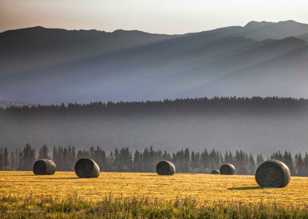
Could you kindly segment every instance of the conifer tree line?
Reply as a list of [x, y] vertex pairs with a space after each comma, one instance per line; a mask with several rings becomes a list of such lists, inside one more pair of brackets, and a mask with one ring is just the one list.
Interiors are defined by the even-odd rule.
[[175, 112], [187, 112], [187, 111], [196, 113], [199, 112], [203, 113], [206, 112], [215, 112], [218, 110], [228, 110], [245, 111], [248, 109], [254, 112], [262, 111], [278, 111], [287, 112], [294, 111], [298, 112], [308, 108], [308, 99], [299, 98], [273, 97], [216, 97], [210, 98], [204, 97], [202, 98], [190, 98], [170, 100], [134, 102], [96, 102], [85, 104], [72, 103], [56, 105], [35, 105], [11, 106], [4, 108], [0, 108], [0, 113], [11, 115], [15, 113], [19, 115], [44, 114], [50, 114], [54, 115], [66, 113], [88, 113], [113, 114], [155, 112], [164, 112], [168, 111]]
[[161, 160], [171, 160], [176, 166], [177, 172], [190, 173], [207, 173], [214, 169], [218, 169], [222, 163], [232, 163], [236, 166], [238, 174], [254, 174], [256, 169], [259, 164], [268, 159], [275, 159], [280, 160], [287, 164], [290, 169], [292, 175], [303, 176], [308, 176], [308, 153], [302, 154], [292, 154], [289, 152], [276, 152], [267, 157], [261, 154], [254, 155], [241, 150], [221, 152], [216, 150], [211, 150], [205, 149], [201, 152], [192, 151], [187, 148], [172, 153], [160, 150], [155, 150], [152, 146], [141, 151], [135, 150], [133, 151], [128, 148], [115, 149], [111, 152], [107, 152], [100, 147], [92, 147], [88, 149], [79, 149], [69, 146], [59, 146], [49, 147], [45, 145], [36, 150], [28, 144], [22, 148], [14, 151], [10, 151], [5, 147], [0, 148], [0, 170], [32, 170], [32, 166], [36, 159], [52, 159], [56, 162], [58, 171], [69, 171], [73, 170], [74, 163], [80, 158], [91, 158], [96, 161], [103, 171], [139, 172], [154, 172], [157, 162]]

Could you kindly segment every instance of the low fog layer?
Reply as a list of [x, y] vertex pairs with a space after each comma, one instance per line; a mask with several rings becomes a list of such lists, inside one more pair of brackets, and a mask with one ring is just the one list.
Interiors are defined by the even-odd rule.
[[0, 119], [1, 145], [10, 147], [12, 149], [28, 143], [36, 147], [46, 144], [50, 146], [55, 145], [69, 145], [79, 147], [101, 146], [107, 150], [122, 147], [128, 147], [132, 149], [140, 149], [151, 146], [172, 151], [187, 147], [196, 150], [202, 150], [206, 147], [224, 150], [242, 149], [253, 152], [270, 152], [286, 149], [293, 152], [307, 152], [308, 137], [307, 133], [308, 127], [308, 111], [306, 106], [264, 106], [260, 107], [242, 105], [234, 110], [223, 104], [219, 107], [209, 108], [196, 103], [194, 110], [185, 106], [170, 108], [165, 105], [151, 109], [141, 110], [137, 107], [129, 111], [122, 110], [111, 112], [94, 112], [90, 109], [83, 108], [78, 112], [55, 110], [48, 112], [1, 112]]

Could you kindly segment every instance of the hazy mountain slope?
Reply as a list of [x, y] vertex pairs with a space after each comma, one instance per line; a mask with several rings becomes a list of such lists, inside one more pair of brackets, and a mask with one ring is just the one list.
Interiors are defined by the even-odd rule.
[[261, 41], [268, 39], [274, 39], [278, 40], [290, 37], [296, 37], [304, 35], [308, 33], [308, 24], [301, 23], [291, 20], [286, 21], [274, 22], [267, 22], [263, 21], [263, 22], [252, 21], [248, 23], [243, 27], [239, 26], [228, 27], [215, 30], [211, 31], [206, 31], [198, 33], [194, 33], [191, 35], [198, 35], [203, 34], [207, 35], [211, 33], [217, 37], [222, 37], [233, 36], [249, 38], [254, 40]]
[[[306, 60], [303, 54], [306, 50], [306, 42], [290, 36], [298, 36], [303, 39], [308, 30], [306, 24], [297, 23], [293, 21], [275, 23], [263, 22], [251, 22], [243, 27], [236, 26], [201, 32], [174, 36], [151, 34], [135, 31], [116, 31], [111, 33], [94, 31], [70, 31], [55, 29], [47, 29], [39, 27], [5, 32], [0, 34], [0, 89], [1, 97], [12, 101], [38, 103], [85, 102], [100, 100], [142, 100], [202, 96], [231, 95], [235, 94], [240, 96], [251, 95], [291, 95], [308, 96], [303, 86], [306, 79], [305, 73], [298, 74], [298, 66], [306, 66]], [[287, 84], [290, 79], [290, 85], [287, 90], [278, 84]], [[262, 85], [262, 89], [257, 89], [256, 80]], [[288, 53], [293, 55], [288, 58]]]
[[261, 41], [267, 39], [281, 39], [294, 36], [298, 36], [304, 34], [308, 32], [308, 24], [299, 23], [291, 20], [287, 21], [282, 21], [277, 23], [271, 22], [257, 22], [253, 21], [248, 23], [243, 29], [243, 36], [253, 39]]
[[297, 36], [297, 38], [302, 39], [308, 42], [308, 33], [305, 33], [305, 34]]
[[307, 61], [308, 59], [308, 47], [307, 47], [297, 49], [277, 58], [261, 63], [255, 66], [251, 66], [248, 71], [246, 68], [241, 71], [230, 74], [226, 77], [222, 78], [203, 88], [203, 93], [212, 93], [215, 87], [215, 94], [220, 95], [226, 95], [237, 96], [241, 95], [246, 96], [253, 96], [257, 95], [264, 96], [287, 96], [306, 97], [307, 95], [308, 89], [306, 85], [308, 82], [308, 75], [307, 71], [308, 65]]
[[[189, 36], [140, 47], [116, 52], [58, 66], [40, 69], [39, 71], [27, 71], [22, 74], [16, 73], [11, 75], [16, 76], [0, 80], [0, 90], [11, 99], [27, 99], [28, 102], [54, 102], [58, 100], [66, 102], [86, 102], [90, 100], [130, 100], [171, 98], [176, 97], [176, 93], [182, 91], [188, 85], [187, 89], [195, 83], [199, 84], [199, 80], [210, 80], [220, 75], [219, 71], [222, 67], [213, 62], [225, 60], [225, 56], [230, 56], [236, 52], [254, 44], [254, 41], [242, 38], [227, 38], [219, 39], [213, 38], [206, 40], [202, 37], [194, 37]], [[30, 95], [33, 93], [37, 94], [34, 96]], [[12, 84], [16, 85], [13, 89]], [[204, 73], [205, 69], [209, 71]]]
[[[293, 75], [292, 71], [297, 70], [297, 65], [289, 65], [289, 59], [283, 59], [282, 63], [272, 62], [274, 70], [264, 69], [264, 63], [271, 62], [299, 49], [306, 50], [306, 42], [293, 38], [281, 40], [268, 40], [261, 42], [257, 42], [243, 38], [235, 37], [228, 37], [219, 39], [187, 36], [145, 46], [125, 50], [84, 60], [54, 67], [36, 72], [25, 72], [22, 78], [18, 73], [18, 78], [2, 80], [0, 90], [11, 99], [18, 97], [29, 102], [85, 102], [99, 100], [136, 100], [207, 96], [223, 95], [227, 96], [232, 95], [244, 96], [249, 95], [268, 95], [280, 93], [289, 96], [293, 94], [292, 89], [280, 91], [279, 86], [275, 87], [275, 83], [288, 83], [288, 79]], [[261, 83], [268, 85], [261, 90], [253, 89], [256, 76]], [[228, 85], [229, 77], [234, 78], [233, 81], [238, 81], [236, 92]], [[277, 81], [272, 81], [268, 83], [267, 79], [269, 72], [272, 76], [277, 73]], [[245, 84], [243, 78], [251, 78], [250, 83]], [[299, 59], [298, 65], [306, 63], [305, 59]], [[296, 60], [300, 54], [294, 53], [292, 59]], [[279, 77], [279, 75], [289, 73], [290, 77]], [[12, 83], [18, 85], [13, 90]], [[293, 89], [304, 89], [299, 86]], [[28, 77], [33, 79], [27, 82]], [[293, 78], [298, 81], [298, 76]], [[232, 77], [239, 74], [239, 77]], [[32, 96], [33, 92], [37, 95]]]
[[49, 29], [41, 27], [30, 28], [8, 31], [0, 33], [0, 64], [2, 72], [7, 72], [22, 71], [34, 69], [44, 66], [51, 66], [69, 61], [76, 60], [101, 54], [142, 45], [151, 43], [170, 38], [175, 37], [175, 36], [159, 34], [152, 34], [139, 31], [129, 31], [119, 30], [112, 32], [107, 32], [92, 30], [72, 30], [70, 31], [62, 29]]

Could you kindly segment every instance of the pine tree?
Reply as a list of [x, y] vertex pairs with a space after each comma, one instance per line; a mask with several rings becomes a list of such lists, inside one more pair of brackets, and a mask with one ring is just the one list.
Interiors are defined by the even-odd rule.
[[45, 145], [44, 145], [39, 149], [39, 153], [38, 158], [41, 159], [50, 159], [49, 150], [49, 148]]

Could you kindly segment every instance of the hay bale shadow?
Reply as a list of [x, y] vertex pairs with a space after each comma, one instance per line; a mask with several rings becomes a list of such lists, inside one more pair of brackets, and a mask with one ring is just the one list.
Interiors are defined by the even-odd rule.
[[228, 190], [230, 190], [243, 191], [248, 190], [256, 190], [263, 189], [258, 186], [244, 186], [242, 187], [236, 187], [228, 188]]
[[73, 177], [56, 177], [58, 176], [54, 177], [43, 177], [45, 176], [41, 177], [42, 180], [46, 179], [51, 180], [75, 180], [79, 179], [77, 176]]

